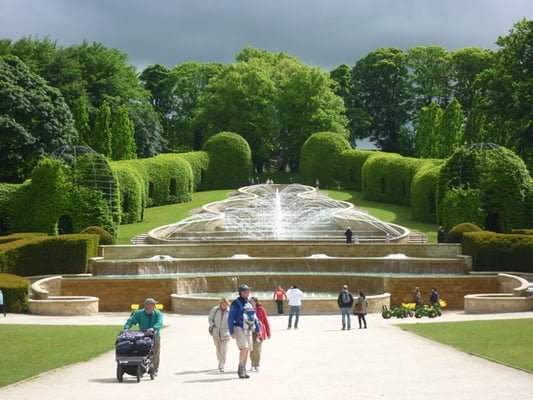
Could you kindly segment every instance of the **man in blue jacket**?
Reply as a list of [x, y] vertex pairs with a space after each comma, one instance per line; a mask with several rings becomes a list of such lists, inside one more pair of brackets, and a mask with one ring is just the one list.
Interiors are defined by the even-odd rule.
[[132, 326], [139, 325], [139, 330], [146, 332], [153, 333], [154, 339], [153, 355], [152, 362], [155, 374], [157, 375], [160, 359], [160, 330], [163, 325], [163, 314], [155, 308], [157, 302], [152, 298], [147, 298], [144, 303], [144, 308], [134, 312], [126, 322], [124, 326], [124, 330], [129, 330]]
[[231, 337], [236, 340], [237, 345], [240, 351], [239, 358], [238, 375], [240, 379], [249, 378], [249, 376], [246, 372], [246, 366], [248, 355], [252, 346], [251, 339], [251, 335], [246, 335], [244, 328], [244, 308], [251, 305], [248, 300], [251, 288], [246, 285], [239, 285], [238, 290], [239, 296], [232, 302], [228, 316], [228, 327]]

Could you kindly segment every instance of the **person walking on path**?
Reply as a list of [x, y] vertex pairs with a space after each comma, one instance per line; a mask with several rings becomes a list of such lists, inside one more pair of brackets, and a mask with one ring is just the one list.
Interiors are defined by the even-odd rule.
[[303, 292], [294, 284], [287, 292], [288, 301], [290, 309], [288, 324], [288, 329], [292, 329], [292, 324], [293, 316], [295, 317], [294, 326], [295, 329], [298, 329], [299, 317], [300, 314], [301, 300], [303, 296]]
[[263, 306], [257, 297], [252, 297], [251, 302], [256, 311], [256, 315], [260, 326], [260, 333], [253, 332], [253, 347], [250, 354], [251, 364], [251, 371], [259, 372], [261, 354], [262, 350], [262, 346], [263, 342], [271, 337], [271, 332], [269, 323], [267, 313]]
[[344, 235], [346, 239], [346, 243], [352, 243], [353, 239], [353, 232], [352, 232], [350, 227], [348, 227], [344, 234]]
[[230, 337], [228, 325], [229, 302], [226, 298], [222, 298], [219, 303], [211, 309], [208, 319], [209, 325], [209, 332], [213, 339], [216, 349], [216, 353], [218, 361], [218, 368], [220, 372], [224, 372], [225, 363], [228, 349], [228, 345]]
[[423, 303], [421, 293], [419, 287], [415, 287], [415, 289], [413, 295], [413, 300], [417, 308], [423, 306]]
[[280, 286], [278, 286], [276, 290], [275, 290], [273, 294], [273, 298], [276, 302], [277, 306], [278, 314], [281, 315], [284, 313], [283, 305], [283, 301], [288, 299], [286, 291]]
[[3, 313], [4, 317], [6, 317], [6, 311], [4, 305], [4, 299], [2, 290], [0, 290], [0, 313]]
[[147, 298], [144, 302], [144, 308], [136, 311], [129, 318], [124, 325], [124, 330], [128, 331], [132, 326], [139, 325], [139, 329], [144, 332], [152, 333], [154, 340], [152, 363], [155, 375], [157, 376], [160, 362], [160, 348], [161, 346], [160, 331], [163, 325], [163, 315], [160, 311], [155, 309], [157, 302], [152, 298]]
[[367, 329], [367, 325], [366, 318], [365, 318], [367, 311], [368, 303], [365, 293], [361, 291], [360, 290], [358, 299], [355, 301], [354, 306], [354, 314], [357, 315], [358, 319], [359, 329], [362, 329], [362, 321], [364, 325], [364, 329]]
[[432, 290], [429, 297], [430, 303], [435, 309], [438, 315], [441, 316], [442, 314], [439, 299], [439, 295], [436, 288], [432, 288]]
[[251, 306], [249, 299], [251, 287], [244, 285], [239, 285], [238, 290], [239, 296], [232, 302], [228, 316], [228, 326], [229, 332], [232, 338], [235, 339], [240, 352], [239, 354], [238, 377], [242, 379], [251, 377], [246, 372], [246, 365], [248, 356], [251, 348], [252, 349], [251, 336], [246, 335], [244, 328], [244, 310], [246, 306]]
[[352, 309], [354, 302], [353, 295], [349, 291], [347, 285], [344, 285], [342, 291], [339, 295], [337, 301], [339, 307], [341, 311], [342, 325], [342, 330], [351, 330], [351, 317]]

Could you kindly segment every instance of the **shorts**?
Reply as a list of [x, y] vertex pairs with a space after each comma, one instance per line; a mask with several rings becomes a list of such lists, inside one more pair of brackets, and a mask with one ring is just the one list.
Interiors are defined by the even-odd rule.
[[237, 345], [240, 350], [247, 349], [252, 350], [253, 346], [252, 341], [252, 335], [247, 335], [243, 329], [243, 328], [239, 327], [235, 327], [235, 332], [234, 330]]

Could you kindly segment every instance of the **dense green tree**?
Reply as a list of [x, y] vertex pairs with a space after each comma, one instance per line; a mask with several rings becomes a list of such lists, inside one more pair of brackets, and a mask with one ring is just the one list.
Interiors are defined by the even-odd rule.
[[418, 157], [427, 158], [432, 158], [437, 157], [437, 148], [439, 128], [443, 112], [439, 104], [432, 102], [428, 107], [422, 107], [418, 120], [418, 129], [415, 141], [415, 152]]
[[75, 101], [72, 110], [74, 120], [74, 124], [77, 131], [78, 132], [79, 142], [85, 145], [88, 145], [90, 141], [91, 131], [89, 118], [87, 98], [84, 96], [82, 96]]
[[460, 103], [454, 98], [448, 105], [442, 114], [436, 139], [436, 150], [434, 155], [439, 158], [445, 158], [463, 145], [463, 131], [464, 115]]
[[483, 111], [484, 107], [482, 103], [480, 103], [484, 101], [480, 96], [476, 96], [469, 112], [467, 118], [465, 125], [464, 134], [464, 142], [467, 144], [485, 142], [486, 140], [486, 117]]
[[164, 133], [158, 113], [152, 107], [146, 107], [142, 104], [130, 103], [128, 106], [130, 117], [135, 127], [135, 139], [138, 156], [144, 158], [154, 156], [166, 150], [166, 141], [164, 138]]
[[367, 114], [372, 121], [362, 136], [367, 136], [383, 150], [388, 151], [398, 151], [400, 147], [401, 127], [408, 121], [410, 106], [410, 90], [408, 78], [408, 72], [405, 53], [401, 49], [391, 48], [381, 48], [370, 53], [355, 64], [352, 78], [353, 94], [361, 99], [362, 106], [360, 110], [362, 115]]
[[99, 153], [105, 156], [110, 157], [112, 153], [112, 144], [111, 121], [111, 109], [108, 103], [104, 102], [98, 110], [95, 123], [92, 132], [90, 146]]
[[112, 158], [115, 160], [131, 159], [136, 158], [136, 147], [134, 135], [134, 126], [128, 115], [128, 110], [126, 106], [120, 106], [117, 110], [111, 127], [112, 141]]
[[71, 113], [63, 98], [58, 90], [49, 86], [44, 80], [32, 72], [21, 60], [13, 56], [0, 57], [0, 163], [2, 167], [0, 171], [0, 181], [17, 182], [26, 179], [39, 160], [44, 155], [51, 152], [62, 145], [71, 144], [77, 141], [77, 135]]

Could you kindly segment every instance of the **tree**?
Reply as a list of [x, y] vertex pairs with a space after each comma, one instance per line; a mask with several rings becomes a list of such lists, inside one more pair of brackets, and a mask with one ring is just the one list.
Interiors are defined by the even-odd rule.
[[100, 154], [110, 157], [112, 153], [112, 136], [110, 124], [111, 124], [111, 109], [108, 103], [104, 102], [98, 111], [91, 138], [91, 147]]
[[438, 134], [443, 112], [439, 104], [433, 102], [427, 107], [422, 107], [418, 119], [418, 129], [415, 141], [415, 152], [418, 157], [425, 158], [430, 158], [437, 157], [437, 150]]
[[445, 158], [459, 148], [463, 143], [463, 126], [464, 118], [461, 106], [457, 99], [453, 99], [443, 112], [438, 130], [437, 143], [435, 154], [436, 157]]
[[465, 126], [464, 135], [464, 142], [468, 144], [484, 142], [487, 140], [486, 133], [486, 117], [483, 111], [484, 107], [482, 103], [483, 99], [480, 98], [480, 96], [475, 96], [470, 112], [468, 114]]
[[90, 141], [91, 129], [90, 130], [89, 119], [88, 106], [87, 99], [84, 95], [74, 102], [74, 106], [72, 110], [74, 120], [74, 124], [79, 136], [79, 142], [83, 144], [88, 145]]
[[143, 158], [152, 157], [162, 152], [166, 149], [166, 142], [158, 113], [152, 107], [145, 107], [143, 104], [131, 103], [128, 106], [130, 117], [135, 127], [135, 140], [138, 156]]
[[40, 158], [61, 146], [74, 143], [78, 139], [71, 113], [63, 98], [58, 90], [49, 86], [44, 80], [32, 72], [24, 63], [14, 56], [0, 57], [0, 163], [2, 167], [0, 171], [0, 180], [10, 182], [20, 182], [28, 177]]
[[399, 150], [401, 128], [408, 120], [410, 107], [408, 72], [405, 53], [401, 49], [391, 48], [381, 48], [370, 53], [355, 64], [352, 77], [353, 95], [361, 99], [360, 113], [369, 117], [371, 122], [362, 136], [369, 136], [382, 150], [394, 152]]
[[134, 126], [128, 115], [128, 110], [126, 106], [120, 106], [117, 111], [111, 128], [112, 140], [112, 158], [115, 160], [131, 159], [136, 158], [136, 147], [134, 135]]

